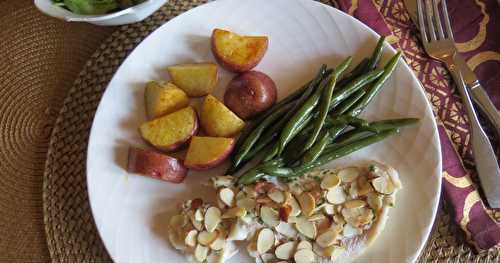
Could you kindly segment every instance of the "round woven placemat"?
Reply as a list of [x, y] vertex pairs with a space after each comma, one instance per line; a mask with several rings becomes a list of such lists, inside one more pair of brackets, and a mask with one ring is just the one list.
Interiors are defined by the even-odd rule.
[[[106, 86], [121, 63], [137, 44], [158, 27], [170, 19], [187, 10], [206, 2], [202, 0], [183, 1], [179, 0], [170, 0], [167, 4], [149, 18], [139, 23], [122, 27], [103, 43], [87, 63], [84, 69], [80, 74], [65, 100], [52, 134], [47, 158], [43, 192], [44, 206], [44, 217], [49, 251], [53, 262], [107, 262], [111, 261], [98, 234], [92, 218], [87, 194], [85, 173], [86, 151], [89, 133], [95, 111]], [[431, 236], [420, 258], [420, 262], [499, 262], [500, 256], [498, 250], [492, 250], [479, 254], [475, 254], [463, 242], [453, 227], [450, 218], [441, 208]], [[328, 4], [334, 4], [328, 1], [322, 1]]]

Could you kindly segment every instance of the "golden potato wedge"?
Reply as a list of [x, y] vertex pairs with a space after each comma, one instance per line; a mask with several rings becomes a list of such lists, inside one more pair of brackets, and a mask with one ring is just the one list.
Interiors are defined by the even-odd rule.
[[198, 129], [198, 123], [196, 111], [191, 107], [185, 107], [185, 108], [159, 118], [147, 122], [141, 125], [139, 129], [142, 137], [152, 145], [161, 150], [166, 151], [173, 151], [178, 149], [196, 133]]
[[201, 122], [201, 125], [206, 133], [211, 136], [220, 137], [230, 137], [236, 135], [244, 127], [245, 123], [235, 114], [225, 106], [225, 105], [212, 95], [208, 95], [205, 99], [203, 104], [200, 118]]
[[181, 89], [186, 92], [188, 96], [193, 97], [197, 97], [204, 96], [212, 92], [217, 84], [218, 79], [217, 70], [217, 66], [213, 63], [198, 63], [194, 64], [181, 64], [167, 67], [167, 69], [171, 78], [173, 83]]
[[235, 138], [213, 137], [193, 136], [191, 140], [185, 160], [184, 165], [189, 168], [196, 170], [204, 170], [212, 168], [217, 166], [226, 160], [230, 155], [234, 147], [235, 143]]
[[162, 82], [152, 81], [147, 84], [145, 90], [145, 98], [146, 112], [149, 120], [151, 120], [176, 111], [189, 106], [189, 99], [185, 92], [176, 86], [172, 83], [168, 82]]
[[214, 56], [221, 66], [230, 71], [237, 72], [243, 72], [248, 71], [255, 67], [260, 62], [267, 50], [268, 46], [268, 38], [265, 36], [241, 36], [235, 33], [226, 30], [218, 29], [214, 29], [211, 36], [212, 50]]

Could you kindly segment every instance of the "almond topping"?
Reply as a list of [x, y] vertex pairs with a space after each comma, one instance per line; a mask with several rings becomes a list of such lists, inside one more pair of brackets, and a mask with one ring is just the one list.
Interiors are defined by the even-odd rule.
[[208, 208], [205, 214], [204, 223], [206, 228], [208, 232], [213, 232], [217, 227], [221, 220], [221, 210], [216, 207], [211, 207], [209, 208]]
[[291, 258], [294, 254], [295, 248], [295, 242], [291, 241], [289, 242], [287, 242], [278, 246], [275, 251], [275, 254], [277, 258], [287, 260]]
[[348, 167], [350, 168], [345, 168], [341, 170], [338, 172], [338, 176], [343, 183], [350, 183], [354, 181], [358, 177], [360, 173], [358, 168], [354, 167]]
[[297, 251], [294, 256], [294, 259], [296, 263], [310, 263], [314, 262], [315, 258], [314, 253], [312, 250], [307, 249], [303, 249]]
[[327, 190], [334, 187], [339, 186], [341, 181], [340, 181], [339, 177], [335, 174], [326, 174], [328, 175], [324, 176], [320, 186], [322, 187], [320, 188]]
[[365, 201], [361, 200], [357, 199], [359, 200], [351, 200], [344, 203], [344, 207], [349, 209], [354, 208], [358, 208], [363, 207], [367, 205]]
[[395, 191], [395, 187], [390, 178], [383, 176], [375, 178], [371, 181], [372, 185], [376, 191], [382, 194], [386, 194], [387, 195], [391, 194]]
[[283, 193], [283, 192], [278, 189], [271, 189], [267, 194], [268, 197], [275, 202], [279, 204], [283, 203], [285, 201], [285, 197]]
[[213, 243], [217, 238], [219, 234], [219, 233], [217, 230], [212, 232], [204, 231], [200, 232], [197, 237], [197, 239], [198, 243], [204, 246], [207, 246]]
[[260, 210], [260, 216], [263, 222], [270, 227], [274, 227], [278, 225], [280, 223], [279, 214], [277, 211], [269, 207], [265, 206], [263, 206]]
[[275, 242], [275, 237], [273, 231], [267, 228], [263, 228], [259, 233], [257, 240], [257, 250], [259, 254], [263, 254], [265, 253], [272, 248]]
[[225, 211], [223, 215], [221, 217], [222, 219], [235, 218], [239, 218], [244, 217], [247, 213], [247, 212], [244, 208], [240, 207], [234, 207]]
[[306, 249], [312, 250], [312, 246], [310, 242], [306, 240], [303, 240], [299, 242], [297, 246], [297, 250]]
[[292, 238], [296, 237], [297, 233], [297, 231], [291, 224], [283, 222], [280, 222], [275, 228], [277, 232], [287, 237]]
[[219, 192], [219, 197], [222, 202], [227, 206], [230, 207], [233, 205], [235, 195], [233, 191], [229, 188], [222, 188]]
[[317, 237], [316, 242], [320, 247], [325, 248], [330, 246], [334, 244], [337, 239], [338, 234], [336, 231], [332, 230], [328, 230]]
[[345, 202], [346, 200], [346, 195], [342, 187], [338, 186], [336, 187], [334, 187], [328, 190], [326, 198], [329, 203], [334, 204], [341, 204]]
[[193, 247], [195, 246], [197, 241], [197, 237], [198, 231], [193, 229], [194, 230], [189, 231], [186, 236], [185, 239], [185, 244], [188, 246]]
[[304, 215], [309, 216], [311, 215], [316, 207], [316, 203], [314, 198], [309, 192], [305, 192], [298, 196], [298, 202]]
[[316, 237], [317, 231], [316, 225], [312, 222], [308, 221], [306, 218], [302, 217], [298, 217], [295, 224], [296, 227], [299, 232], [308, 238], [313, 239]]
[[204, 262], [207, 257], [209, 250], [208, 248], [199, 244], [198, 244], [195, 249], [194, 255], [197, 262], [200, 263]]

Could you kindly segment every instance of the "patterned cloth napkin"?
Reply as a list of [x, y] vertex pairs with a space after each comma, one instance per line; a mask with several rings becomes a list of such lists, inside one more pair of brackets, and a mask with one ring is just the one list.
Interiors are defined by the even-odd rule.
[[[447, 71], [442, 64], [429, 58], [425, 53], [417, 38], [418, 32], [411, 20], [402, 0], [337, 0], [333, 4], [343, 11], [355, 17], [382, 35], [387, 36], [387, 40], [395, 47], [402, 50], [406, 61], [423, 84], [437, 120], [442, 149], [443, 167], [443, 193], [452, 210], [454, 220], [464, 232], [468, 242], [478, 250], [482, 250], [500, 246], [500, 210], [489, 209], [480, 194], [469, 141], [470, 135], [466, 113], [455, 90], [455, 84], [451, 82]], [[465, 56], [468, 65], [474, 70], [498, 109], [500, 105], [500, 8], [496, 0], [447, 0], [448, 6], [458, 50]]]

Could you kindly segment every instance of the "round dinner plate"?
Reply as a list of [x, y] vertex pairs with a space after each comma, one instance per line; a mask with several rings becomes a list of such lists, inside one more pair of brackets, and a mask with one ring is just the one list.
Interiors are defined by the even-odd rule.
[[[140, 138], [138, 127], [146, 120], [143, 97], [145, 83], [151, 80], [168, 80], [167, 66], [180, 63], [214, 61], [209, 40], [213, 28], [222, 28], [246, 35], [265, 35], [269, 37], [269, 47], [263, 61], [255, 68], [270, 75], [277, 84], [279, 97], [282, 98], [312, 78], [322, 63], [334, 66], [346, 57], [352, 55], [355, 63], [370, 55], [378, 38], [377, 34], [357, 20], [331, 7], [314, 1], [302, 0], [219, 0], [200, 6], [178, 16], [159, 28], [144, 40], [124, 61], [109, 84], [96, 113], [89, 141], [87, 161], [87, 179], [90, 203], [97, 228], [111, 257], [117, 262], [185, 262], [185, 258], [168, 243], [167, 233], [168, 219], [176, 210], [177, 204], [188, 198], [213, 196], [213, 190], [201, 184], [213, 175], [221, 175], [227, 166], [221, 167], [205, 172], [190, 172], [183, 184], [174, 184], [132, 174], [126, 172], [128, 146], [149, 147]], [[441, 185], [441, 155], [436, 123], [422, 87], [408, 66], [401, 59], [396, 69], [381, 92], [363, 113], [363, 117], [369, 120], [404, 117], [417, 117], [422, 119], [417, 126], [403, 129], [400, 134], [333, 162], [327, 166], [355, 164], [359, 161], [374, 159], [391, 165], [400, 172], [403, 188], [397, 195], [396, 205], [390, 212], [385, 229], [373, 245], [354, 262], [415, 262], [428, 237], [437, 210]], [[219, 98], [223, 95], [226, 84], [235, 75], [219, 67], [219, 82], [214, 92]], [[229, 262], [252, 262], [246, 251], [242, 251]], [[382, 64], [396, 52], [386, 43]]]

